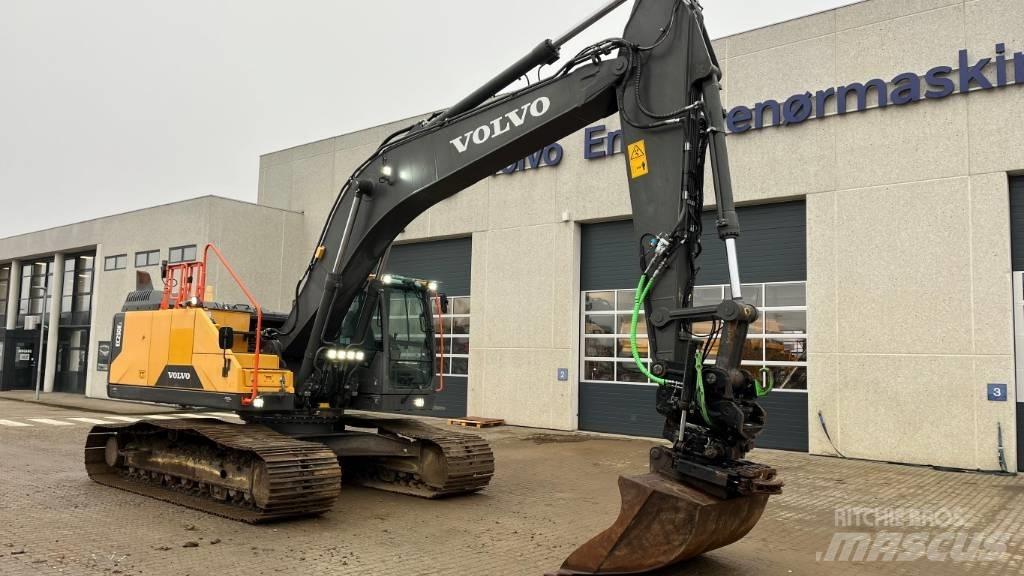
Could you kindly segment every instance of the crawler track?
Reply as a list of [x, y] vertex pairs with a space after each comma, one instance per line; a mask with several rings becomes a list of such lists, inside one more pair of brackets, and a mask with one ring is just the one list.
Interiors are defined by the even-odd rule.
[[439, 428], [416, 420], [400, 418], [365, 418], [346, 415], [345, 424], [361, 427], [376, 428], [382, 434], [405, 439], [423, 445], [418, 471], [408, 471], [398, 459], [383, 459], [371, 461], [361, 466], [356, 482], [378, 489], [429, 498], [435, 498], [478, 491], [488, 485], [494, 474], [494, 456], [489, 444], [485, 439], [474, 434]]
[[[90, 478], [102, 484], [236, 520], [253, 523], [320, 514], [331, 509], [340, 492], [341, 469], [335, 454], [323, 445], [294, 439], [261, 426], [230, 424], [217, 419], [181, 421], [148, 421], [119, 425], [97, 425], [89, 433], [85, 449], [85, 465]], [[115, 439], [123, 454], [115, 459], [111, 453], [111, 441]], [[140, 454], [147, 459], [144, 466], [132, 466]], [[232, 476], [222, 482], [216, 478], [217, 470], [223, 478], [229, 469]], [[157, 465], [162, 460], [171, 462], [164, 470]]]

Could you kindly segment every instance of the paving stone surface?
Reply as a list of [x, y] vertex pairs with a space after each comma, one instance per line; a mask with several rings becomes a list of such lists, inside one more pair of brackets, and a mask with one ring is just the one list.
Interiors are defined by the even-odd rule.
[[[643, 473], [651, 441], [504, 427], [479, 431], [493, 443], [498, 474], [490, 487], [476, 495], [433, 501], [346, 486], [335, 509], [324, 517], [252, 527], [95, 484], [85, 476], [81, 450], [92, 420], [112, 420], [113, 415], [0, 400], [0, 575], [162, 575], [175, 576], [291, 574], [316, 575], [535, 575], [554, 569], [578, 545], [610, 524], [618, 512], [617, 475]], [[772, 498], [761, 522], [744, 540], [662, 573], [666, 575], [829, 574], [1020, 574], [1024, 563], [1024, 478], [954, 472], [763, 450], [752, 453], [752, 458], [778, 467], [786, 481], [785, 494]]]

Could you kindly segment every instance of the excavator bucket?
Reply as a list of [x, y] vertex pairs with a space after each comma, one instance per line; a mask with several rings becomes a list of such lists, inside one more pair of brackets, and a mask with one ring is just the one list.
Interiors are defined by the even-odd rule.
[[666, 567], [737, 541], [750, 531], [762, 516], [768, 497], [767, 493], [721, 499], [657, 473], [649, 473], [641, 476], [619, 477], [619, 486], [622, 503], [620, 513], [613, 525], [581, 546], [568, 557], [556, 575], [604, 574], [639, 574]]

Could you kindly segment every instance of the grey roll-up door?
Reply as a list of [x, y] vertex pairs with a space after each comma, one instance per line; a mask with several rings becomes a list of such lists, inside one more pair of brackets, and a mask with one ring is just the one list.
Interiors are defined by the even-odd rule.
[[[1010, 196], [1009, 200], [1010, 214], [1011, 260], [1011, 267], [1014, 272], [1024, 271], [1024, 177], [1011, 177], [1009, 182]], [[1016, 408], [1017, 462], [1017, 468], [1019, 472], [1024, 472], [1024, 398], [1017, 397]], [[1024, 359], [1015, 357], [1015, 361], [1019, 367]], [[1015, 326], [1015, 331], [1019, 334], [1024, 328], [1020, 326]], [[1016, 305], [1017, 299], [1015, 295], [1013, 299]]]
[[[804, 201], [739, 207], [738, 212], [743, 233], [738, 242], [741, 277], [744, 283], [806, 281], [806, 211]], [[660, 437], [664, 419], [655, 411], [655, 386], [586, 381], [579, 381], [579, 429], [642, 436]], [[639, 276], [639, 249], [633, 238], [632, 220], [585, 224], [582, 229], [580, 282], [582, 291], [634, 289]], [[761, 404], [768, 412], [768, 427], [758, 438], [759, 447], [808, 451], [807, 393], [794, 391], [786, 392], [776, 391], [763, 398]], [[703, 251], [699, 263], [698, 285], [728, 284], [728, 275], [723, 243], [717, 237], [714, 212], [705, 212], [703, 220]]]
[[1024, 176], [1020, 177], [1011, 177], [1009, 182], [1010, 196], [1009, 202], [1010, 212], [1011, 260], [1011, 267], [1013, 271], [1024, 271]]
[[[439, 282], [439, 291], [450, 296], [470, 296], [471, 278], [472, 243], [471, 238], [452, 239], [393, 245], [387, 263], [386, 272], [399, 275], [435, 281]], [[444, 390], [435, 396], [434, 415], [441, 417], [466, 417], [467, 404], [468, 376], [445, 375], [444, 380]]]
[[[806, 280], [806, 218], [805, 203], [800, 201], [742, 207], [738, 209], [742, 234], [737, 242], [741, 275], [743, 282], [775, 282]], [[617, 221], [583, 225], [582, 230], [581, 271], [581, 290], [629, 289], [635, 287], [640, 275], [639, 249], [633, 238], [633, 224], [631, 220]], [[728, 284], [728, 273], [723, 242], [718, 239], [714, 211], [708, 211], [703, 216], [702, 252], [699, 263], [698, 285]]]
[[462, 238], [394, 245], [391, 250], [387, 265], [387, 272], [422, 279], [439, 281], [439, 291], [454, 296], [470, 295], [471, 279], [472, 239]]

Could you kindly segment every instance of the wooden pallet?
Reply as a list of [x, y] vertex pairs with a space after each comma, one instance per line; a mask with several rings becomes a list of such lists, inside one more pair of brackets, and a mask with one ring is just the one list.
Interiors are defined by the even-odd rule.
[[458, 425], [464, 427], [473, 426], [471, 427], [481, 428], [499, 426], [504, 424], [504, 420], [502, 419], [475, 417], [466, 417], [462, 418], [456, 418], [448, 419], [448, 425]]

